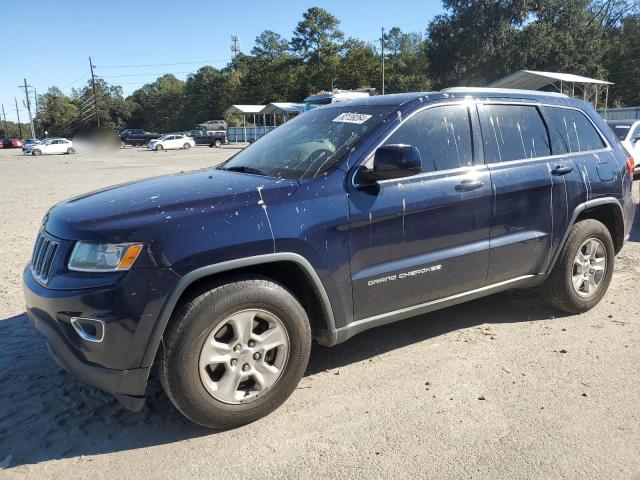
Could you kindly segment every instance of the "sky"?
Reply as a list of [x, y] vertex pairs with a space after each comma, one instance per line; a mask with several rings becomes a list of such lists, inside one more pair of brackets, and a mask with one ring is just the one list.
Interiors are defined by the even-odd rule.
[[[381, 28], [399, 27], [404, 31], [424, 32], [428, 23], [443, 10], [439, 0], [332, 0], [311, 2], [304, 0], [247, 0], [238, 2], [205, 0], [185, 3], [162, 0], [150, 1], [33, 0], [27, 4], [22, 0], [1, 0], [3, 40], [0, 44], [0, 102], [4, 105], [7, 121], [17, 121], [14, 98], [18, 98], [21, 122], [25, 122], [28, 114], [23, 106], [24, 90], [18, 87], [25, 79], [41, 94], [54, 84], [70, 95], [72, 89], [84, 86], [89, 78], [89, 55], [96, 66], [96, 74], [110, 83], [122, 85], [125, 95], [166, 73], [172, 73], [182, 80], [204, 64], [223, 68], [231, 58], [230, 35], [239, 35], [242, 52], [249, 53], [258, 34], [267, 28], [289, 38], [305, 10], [313, 6], [323, 7], [341, 20], [340, 28], [346, 35], [367, 41], [379, 41]], [[127, 67], [131, 65], [158, 65], [142, 67]]]

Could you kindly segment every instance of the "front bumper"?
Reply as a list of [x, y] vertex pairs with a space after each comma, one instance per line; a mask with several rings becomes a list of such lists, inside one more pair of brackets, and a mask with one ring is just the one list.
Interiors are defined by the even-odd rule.
[[[142, 361], [153, 327], [166, 298], [177, 282], [179, 276], [170, 269], [131, 270], [113, 285], [90, 288], [56, 290], [45, 287], [35, 280], [28, 266], [23, 273], [24, 292], [27, 315], [38, 331], [45, 337], [49, 351], [56, 362], [82, 381], [112, 394], [127, 408], [137, 410], [142, 409], [150, 366], [142, 366]], [[82, 338], [71, 324], [71, 317], [97, 318], [104, 322], [105, 328], [104, 340], [98, 343], [90, 342]]]

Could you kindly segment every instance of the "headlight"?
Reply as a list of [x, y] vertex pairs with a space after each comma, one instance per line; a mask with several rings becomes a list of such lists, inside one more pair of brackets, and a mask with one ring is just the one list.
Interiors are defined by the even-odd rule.
[[97, 272], [120, 271], [130, 269], [137, 258], [142, 249], [142, 244], [138, 243], [105, 244], [101, 243], [90, 243], [81, 241], [76, 243], [72, 252], [68, 265], [69, 270], [88, 272]]

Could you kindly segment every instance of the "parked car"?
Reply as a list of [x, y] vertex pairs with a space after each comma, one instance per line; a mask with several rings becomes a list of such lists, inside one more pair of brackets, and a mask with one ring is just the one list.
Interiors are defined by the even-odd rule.
[[147, 149], [157, 151], [175, 149], [188, 149], [195, 145], [195, 141], [191, 138], [180, 134], [168, 134], [154, 140], [151, 140], [147, 145]]
[[49, 140], [45, 138], [41, 140], [37, 139], [26, 139], [24, 143], [22, 148], [23, 154], [28, 155], [30, 155], [32, 149], [35, 145], [40, 144]]
[[38, 144], [35, 144], [26, 152], [36, 156], [46, 154], [74, 154], [75, 152], [72, 141], [64, 138], [52, 138]]
[[4, 148], [21, 148], [22, 146], [22, 141], [18, 139], [4, 138], [6, 139], [3, 139], [1, 143], [2, 143]]
[[192, 421], [211, 428], [227, 428], [252, 422], [274, 410], [292, 393], [306, 368], [312, 339], [325, 346], [336, 345], [364, 330], [509, 289], [536, 287], [550, 305], [572, 314], [587, 311], [603, 299], [613, 275], [615, 259], [630, 231], [636, 209], [631, 194], [633, 162], [590, 104], [558, 94], [518, 90], [456, 88], [440, 92], [374, 96], [320, 107], [290, 120], [215, 168], [135, 182], [81, 196], [54, 206], [44, 217], [30, 262], [23, 274], [26, 311], [33, 324], [47, 338], [53, 357], [82, 380], [114, 394], [128, 409], [142, 409], [149, 373], [155, 365], [167, 396]]
[[228, 126], [225, 120], [210, 120], [197, 125], [197, 129], [208, 131], [226, 131]]
[[607, 121], [607, 123], [634, 159], [635, 171], [635, 175], [636, 179], [640, 174], [640, 120], [616, 120], [614, 121]]
[[146, 145], [148, 144], [150, 140], [157, 139], [163, 135], [155, 133], [148, 132], [142, 129], [127, 129], [120, 132], [121, 148], [123, 148], [127, 145], [137, 146]]
[[193, 130], [185, 133], [185, 135], [193, 139], [196, 145], [207, 145], [210, 147], [220, 148], [224, 144], [228, 143], [226, 131], [213, 131], [197, 130]]

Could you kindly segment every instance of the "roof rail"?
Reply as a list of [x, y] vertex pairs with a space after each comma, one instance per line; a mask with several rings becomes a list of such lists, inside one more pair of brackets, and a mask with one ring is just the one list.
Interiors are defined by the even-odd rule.
[[473, 92], [482, 93], [507, 93], [520, 94], [537, 95], [558, 97], [565, 98], [570, 98], [566, 95], [558, 92], [549, 92], [533, 90], [502, 88], [480, 87], [450, 87], [440, 91], [443, 93], [475, 93]]

